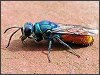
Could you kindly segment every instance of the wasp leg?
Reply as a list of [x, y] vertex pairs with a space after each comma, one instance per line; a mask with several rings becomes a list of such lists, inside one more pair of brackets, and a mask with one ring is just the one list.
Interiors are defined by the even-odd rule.
[[80, 56], [77, 54], [76, 53], [69, 45], [64, 42], [59, 38], [57, 37], [56, 39], [62, 44], [65, 46], [66, 46], [71, 50], [66, 50], [69, 52], [75, 55], [79, 58]]
[[29, 36], [28, 38], [30, 39], [34, 39], [34, 38]]
[[21, 44], [26, 45], [26, 42], [24, 41], [21, 42], [23, 43]]
[[48, 58], [49, 62], [51, 62], [50, 59], [50, 52], [52, 44], [52, 40], [49, 41], [48, 53]]
[[22, 35], [20, 37], [23, 45], [26, 45], [25, 39], [28, 38]]

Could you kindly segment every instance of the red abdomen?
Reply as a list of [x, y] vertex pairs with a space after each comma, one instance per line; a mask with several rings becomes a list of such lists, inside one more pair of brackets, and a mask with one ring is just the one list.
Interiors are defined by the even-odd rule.
[[61, 35], [61, 39], [65, 42], [68, 42], [82, 45], [86, 45], [87, 46], [93, 44], [94, 39], [93, 38], [92, 36], [88, 35], [80, 35], [72, 34], [68, 34], [66, 35]]

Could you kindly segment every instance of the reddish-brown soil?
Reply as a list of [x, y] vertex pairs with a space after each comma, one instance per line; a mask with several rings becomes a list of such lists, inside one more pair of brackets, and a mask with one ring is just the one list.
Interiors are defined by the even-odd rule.
[[7, 44], [10, 36], [16, 29], [9, 30], [5, 35], [4, 33], [5, 29], [12, 26], [23, 26], [25, 22], [30, 22], [34, 23], [38, 21], [45, 20], [49, 20], [58, 23], [79, 24], [85, 26], [94, 28], [99, 29], [99, 2], [93, 1], [36, 1], [2, 1], [1, 4], [1, 73], [4, 74], [49, 74], [89, 74], [93, 73], [94, 74], [98, 74], [99, 72], [99, 35], [94, 36], [94, 41], [93, 45], [88, 47], [74, 46], [70, 45], [81, 57], [82, 58], [78, 58], [70, 53], [65, 51], [66, 47], [63, 46], [58, 43], [54, 43], [50, 56], [51, 56], [51, 63], [48, 62], [47, 54], [48, 52], [47, 47], [48, 49], [48, 44], [46, 41], [42, 41], [39, 43], [34, 42], [33, 40], [27, 39], [26, 42], [26, 46], [24, 46], [19, 38], [21, 34], [21, 33], [19, 30], [12, 38], [10, 46], [7, 49], [6, 46]]

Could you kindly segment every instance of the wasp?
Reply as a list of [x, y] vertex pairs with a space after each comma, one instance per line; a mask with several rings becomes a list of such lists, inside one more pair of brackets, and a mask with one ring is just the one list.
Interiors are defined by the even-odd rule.
[[82, 45], [87, 46], [92, 45], [94, 41], [93, 36], [95, 34], [97, 34], [98, 30], [86, 27], [79, 25], [65, 24], [50, 22], [52, 21], [42, 20], [44, 21], [37, 22], [34, 24], [30, 22], [26, 22], [23, 27], [11, 27], [6, 29], [4, 33], [6, 33], [9, 29], [16, 28], [18, 29], [14, 32], [12, 34], [9, 39], [8, 44], [6, 47], [7, 48], [10, 44], [11, 39], [14, 34], [18, 31], [21, 30], [22, 34], [20, 37], [23, 44], [23, 42], [24, 42], [26, 38], [33, 39], [33, 40], [38, 42], [42, 40], [47, 40], [49, 42], [48, 49], [48, 58], [50, 63], [50, 53], [52, 45], [52, 44], [54, 40], [55, 39], [61, 43], [63, 45], [69, 48], [69, 50], [66, 50], [77, 56], [78, 57], [80, 57], [67, 43], [68, 42]]

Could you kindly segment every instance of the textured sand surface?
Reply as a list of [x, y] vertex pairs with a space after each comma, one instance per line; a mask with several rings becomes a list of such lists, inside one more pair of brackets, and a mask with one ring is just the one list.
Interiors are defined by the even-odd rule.
[[41, 41], [40, 43], [36, 43], [32, 40], [28, 39], [26, 40], [27, 46], [23, 46], [23, 45], [20, 40], [19, 37], [21, 34], [21, 32], [19, 30], [14, 36], [11, 41], [11, 43], [9, 47], [7, 48], [5, 48], [8, 42], [10, 35], [16, 30], [14, 29], [10, 30], [5, 34], [3, 34], [5, 29], [12, 26], [23, 26], [25, 22], [30, 22], [34, 23], [38, 21], [44, 20], [48, 20], [59, 23], [78, 24], [85, 26], [94, 28], [99, 29], [99, 2], [93, 1], [84, 1], [80, 2], [74, 1], [37, 1], [39, 2], [33, 1], [3, 1], [1, 3], [1, 73], [4, 74], [35, 74], [33, 73], [40, 74], [89, 74], [93, 73], [94, 74], [98, 74], [99, 72], [99, 35], [96, 35], [94, 38], [94, 43], [92, 46], [86, 47], [74, 47], [70, 45], [81, 57], [82, 58], [78, 58], [70, 53], [65, 51], [66, 47], [63, 46], [58, 43], [54, 43], [50, 56], [51, 56], [51, 63], [48, 62], [47, 53], [48, 53], [47, 49], [48, 45], [46, 41]]

